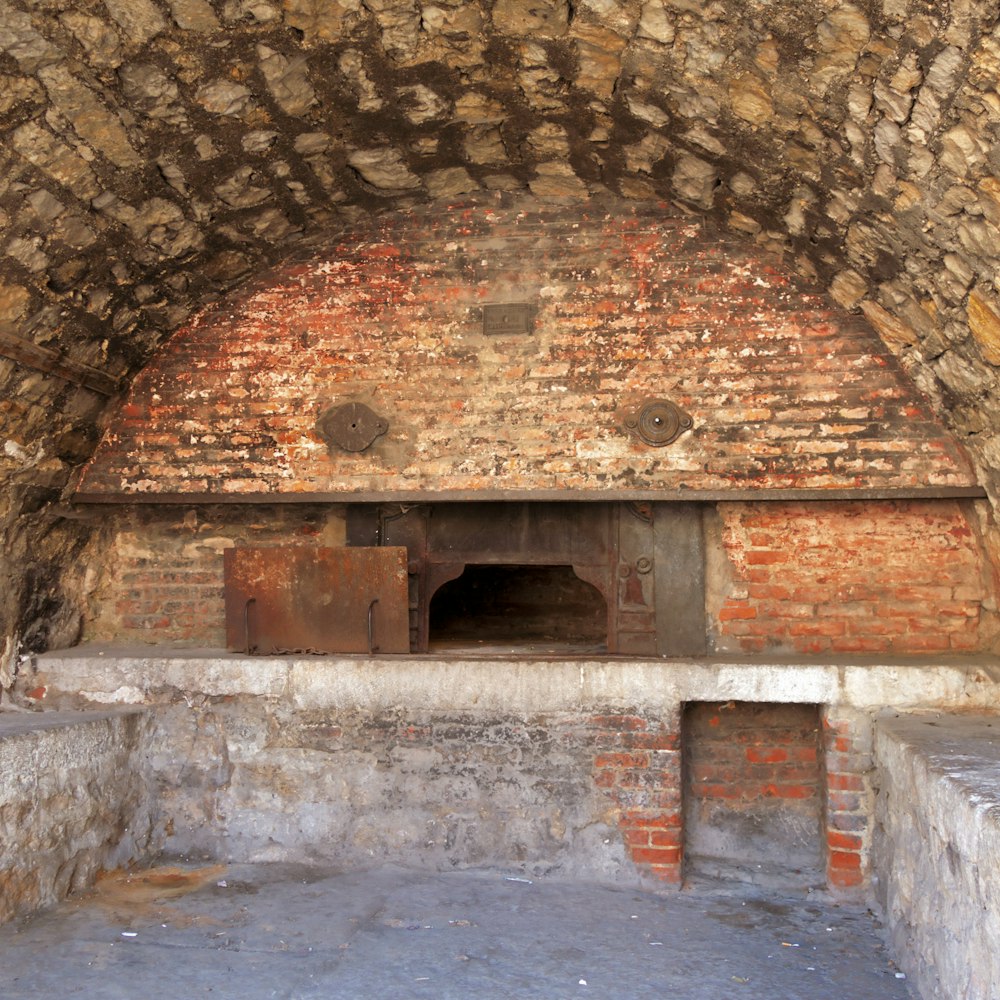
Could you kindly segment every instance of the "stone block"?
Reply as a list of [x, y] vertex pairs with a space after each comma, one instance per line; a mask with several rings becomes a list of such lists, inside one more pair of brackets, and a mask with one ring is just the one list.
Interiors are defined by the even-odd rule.
[[157, 805], [150, 775], [142, 763], [150, 723], [144, 711], [120, 713], [35, 713], [0, 716], [0, 836], [0, 922], [61, 901], [69, 892], [87, 889], [101, 872], [135, 863], [153, 855], [161, 844], [155, 826]]

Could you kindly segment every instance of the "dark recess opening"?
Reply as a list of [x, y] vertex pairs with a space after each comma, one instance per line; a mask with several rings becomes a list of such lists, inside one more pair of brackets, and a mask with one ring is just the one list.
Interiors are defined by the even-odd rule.
[[731, 703], [690, 703], [685, 707], [682, 723], [683, 810], [685, 835], [684, 858], [686, 878], [725, 879], [784, 889], [823, 885], [824, 838], [823, 829], [825, 794], [818, 705], [732, 702]]
[[597, 651], [607, 649], [607, 609], [605, 600], [597, 588], [577, 577], [570, 565], [467, 565], [461, 576], [442, 585], [431, 599], [429, 618], [429, 636], [432, 649], [444, 645], [496, 645], [522, 647], [541, 645], [548, 649], [583, 649]]

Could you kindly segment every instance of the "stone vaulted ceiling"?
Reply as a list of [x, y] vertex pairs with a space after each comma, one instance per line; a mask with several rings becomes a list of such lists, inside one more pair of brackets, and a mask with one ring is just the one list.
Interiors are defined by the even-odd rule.
[[38, 645], [33, 629], [59, 633], [60, 563], [70, 562], [88, 537], [52, 504], [95, 445], [106, 404], [193, 311], [299, 245], [371, 213], [485, 191], [527, 191], [541, 199], [581, 199], [593, 194], [666, 199], [780, 254], [848, 310], [861, 310], [972, 451], [995, 501], [1000, 489], [1000, 269], [1000, 92], [1000, 27], [994, 2], [901, 0], [495, 0], [0, 0], [0, 468], [8, 577], [18, 581], [0, 601], [0, 631]]

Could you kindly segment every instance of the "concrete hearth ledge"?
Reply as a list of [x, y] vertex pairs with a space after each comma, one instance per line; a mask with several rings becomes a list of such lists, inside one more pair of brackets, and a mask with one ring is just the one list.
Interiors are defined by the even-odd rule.
[[569, 710], [586, 704], [669, 706], [685, 701], [728, 700], [831, 704], [871, 710], [885, 707], [988, 711], [1000, 702], [1000, 658], [983, 656], [924, 659], [858, 658], [816, 659], [638, 659], [587, 657], [527, 657], [520, 653], [383, 656], [249, 656], [217, 650], [174, 649], [88, 645], [38, 655], [22, 674], [19, 687], [43, 704], [62, 700], [56, 696], [75, 696], [89, 703], [129, 705], [169, 700], [176, 691], [212, 697], [246, 695], [280, 699], [298, 709], [351, 706], [468, 709], [532, 712]]

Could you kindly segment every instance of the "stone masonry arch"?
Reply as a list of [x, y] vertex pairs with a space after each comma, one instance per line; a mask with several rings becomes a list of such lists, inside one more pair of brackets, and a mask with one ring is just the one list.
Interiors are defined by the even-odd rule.
[[87, 550], [96, 530], [59, 502], [71, 475], [94, 451], [107, 405], [190, 315], [289, 252], [376, 213], [499, 190], [559, 201], [601, 196], [667, 200], [779, 255], [847, 310], [861, 311], [977, 459], [983, 483], [996, 501], [1000, 452], [997, 368], [1000, 363], [1000, 166], [995, 135], [1000, 117], [1000, 23], [994, 5], [976, 2], [720, 0], [434, 2], [419, 0], [45, 0], [0, 0], [0, 477], [6, 587], [0, 602], [0, 663], [8, 670], [16, 651], [72, 641], [79, 623], [75, 595], [87, 588]]

